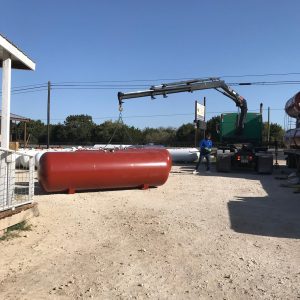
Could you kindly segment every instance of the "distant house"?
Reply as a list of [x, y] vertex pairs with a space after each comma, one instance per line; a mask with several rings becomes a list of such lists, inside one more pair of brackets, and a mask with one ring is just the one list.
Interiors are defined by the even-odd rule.
[[[26, 124], [32, 119], [18, 115], [10, 113], [10, 124], [11, 122], [10, 129], [10, 142], [16, 142], [23, 143], [25, 147], [27, 143], [27, 128]], [[24, 123], [24, 133], [21, 139], [17, 133], [17, 124], [21, 122], [22, 123]], [[2, 112], [0, 109], [0, 133], [1, 131], [1, 122]], [[0, 135], [0, 141], [1, 139], [1, 133]]]
[[[23, 52], [15, 45], [4, 36], [0, 33], [0, 68], [2, 68], [2, 113], [3, 117], [1, 121], [2, 125], [1, 132], [1, 146], [5, 149], [9, 149], [9, 144], [11, 140], [11, 134], [12, 130], [10, 130], [11, 121], [20, 122], [24, 122], [26, 125], [26, 121], [25, 119], [29, 120], [30, 119], [10, 114], [11, 90], [11, 73], [12, 69], [35, 70], [35, 63]], [[24, 139], [26, 145], [26, 129], [25, 131]]]

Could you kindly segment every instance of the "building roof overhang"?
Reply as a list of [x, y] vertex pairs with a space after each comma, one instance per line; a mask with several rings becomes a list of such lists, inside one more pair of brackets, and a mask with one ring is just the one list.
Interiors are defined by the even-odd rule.
[[35, 64], [25, 53], [20, 50], [12, 43], [3, 36], [0, 33], [0, 67], [2, 67], [3, 59], [4, 61], [5, 52], [10, 54], [11, 61], [11, 65], [13, 69], [34, 70], [35, 70]]

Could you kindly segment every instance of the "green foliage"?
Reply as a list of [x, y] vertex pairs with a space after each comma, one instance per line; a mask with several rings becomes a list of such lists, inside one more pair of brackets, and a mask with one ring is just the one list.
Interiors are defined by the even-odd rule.
[[95, 125], [96, 124], [92, 121], [92, 117], [87, 115], [72, 115], [67, 117], [65, 122], [64, 123], [66, 129], [67, 139], [68, 141], [72, 141], [75, 144], [83, 144], [87, 142], [85, 141], [91, 141], [92, 134], [92, 130]]
[[[272, 144], [276, 141], [275, 140], [279, 143], [280, 146], [283, 142], [284, 130], [279, 124], [275, 123], [270, 123], [270, 144]], [[266, 143], [267, 143], [268, 135], [268, 123], [266, 122], [264, 122], [263, 127], [263, 142]]]
[[0, 241], [9, 240], [13, 238], [18, 237], [20, 236], [20, 232], [23, 231], [31, 231], [31, 224], [30, 224], [25, 221], [24, 221], [22, 222], [21, 222], [12, 226], [8, 227], [4, 235], [0, 237]]
[[176, 133], [176, 141], [178, 144], [179, 145], [194, 146], [195, 136], [195, 128], [193, 123], [187, 123], [189, 124], [184, 124], [178, 128], [177, 132]]
[[53, 141], [55, 141], [55, 143], [60, 144], [66, 143], [68, 134], [67, 135], [67, 130], [65, 126], [65, 125], [58, 123], [60, 124], [55, 125], [51, 125], [51, 131], [50, 129], [51, 135], [50, 140]]
[[160, 127], [158, 128], [145, 128], [142, 133], [143, 137], [143, 144], [148, 144], [150, 143], [162, 145], [172, 145], [175, 139], [176, 133], [174, 129], [170, 127], [166, 128]]
[[[29, 137], [29, 143], [32, 144], [39, 144], [46, 143], [47, 135], [47, 129], [43, 122], [40, 121], [42, 120], [36, 120], [38, 121], [31, 120], [26, 124], [27, 132], [27, 137]], [[20, 136], [24, 136], [24, 124], [20, 123], [18, 125], [18, 130], [20, 134]]]
[[[194, 146], [195, 138], [195, 130], [193, 122], [181, 125], [178, 129], [170, 127], [146, 128], [142, 130], [119, 122], [110, 120], [98, 125], [94, 123], [91, 116], [85, 115], [69, 115], [63, 124], [50, 125], [50, 144], [59, 145], [78, 145], [105, 144], [109, 142], [116, 144], [147, 144], [152, 143], [167, 146]], [[47, 140], [47, 126], [39, 120], [29, 122], [27, 126], [27, 131], [30, 135], [30, 144], [46, 144]], [[207, 121], [207, 129], [211, 134], [214, 143], [219, 142], [219, 136], [216, 125], [220, 123], [220, 116], [216, 116]], [[270, 132], [270, 140], [272, 143], [276, 139], [281, 143], [284, 132], [280, 125], [271, 123]], [[266, 142], [267, 123], [264, 123], [264, 137]], [[198, 130], [199, 133], [198, 140], [203, 138], [203, 130]], [[25, 126], [20, 126], [20, 130]]]
[[92, 141], [95, 143], [102, 144], [106, 144], [109, 140], [113, 134], [116, 128], [117, 124], [116, 122], [108, 121], [105, 122], [99, 125], [94, 126], [93, 130], [92, 131]]
[[207, 132], [208, 130], [211, 134], [211, 138], [213, 142], [219, 142], [220, 140], [219, 130], [218, 128], [221, 121], [221, 117], [219, 116], [215, 116], [208, 120], [207, 123]]
[[27, 221], [23, 221], [19, 223], [14, 225], [7, 228], [7, 232], [16, 231], [30, 231], [32, 226], [30, 226], [32, 225], [26, 222]]
[[140, 130], [132, 126], [131, 127], [121, 123], [109, 121], [107, 121], [99, 125], [95, 125], [92, 131], [92, 143], [105, 144], [111, 140], [112, 143], [119, 144], [127, 144], [140, 143], [142, 138], [142, 134]]

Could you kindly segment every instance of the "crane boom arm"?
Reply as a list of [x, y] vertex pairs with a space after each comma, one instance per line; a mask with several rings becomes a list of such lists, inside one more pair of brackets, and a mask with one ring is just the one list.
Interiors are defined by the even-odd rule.
[[184, 92], [192, 92], [197, 90], [214, 89], [220, 92], [234, 101], [236, 105], [241, 109], [241, 112], [238, 124], [238, 130], [242, 130], [246, 116], [247, 112], [247, 101], [241, 96], [227, 85], [224, 81], [217, 78], [208, 78], [204, 79], [198, 79], [168, 83], [150, 87], [150, 89], [142, 91], [130, 92], [125, 93], [121, 92], [118, 92], [118, 98], [120, 107], [122, 106], [123, 100], [150, 96], [153, 100], [157, 95], [161, 95], [165, 97], [169, 94], [179, 93]]

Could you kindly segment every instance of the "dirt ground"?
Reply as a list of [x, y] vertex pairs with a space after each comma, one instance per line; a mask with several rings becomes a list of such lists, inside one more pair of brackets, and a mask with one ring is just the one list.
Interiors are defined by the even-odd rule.
[[39, 204], [40, 216], [31, 220], [33, 230], [21, 232], [19, 237], [0, 242], [0, 299], [205, 299], [300, 299], [300, 194], [294, 194], [292, 189], [281, 187], [282, 180], [274, 179], [280, 170], [273, 175], [259, 175], [247, 172], [217, 173], [213, 170], [211, 174], [191, 175], [193, 165], [173, 166], [168, 182], [161, 187], [144, 190], [99, 191], [69, 195], [64, 194], [38, 195], [34, 198]]

